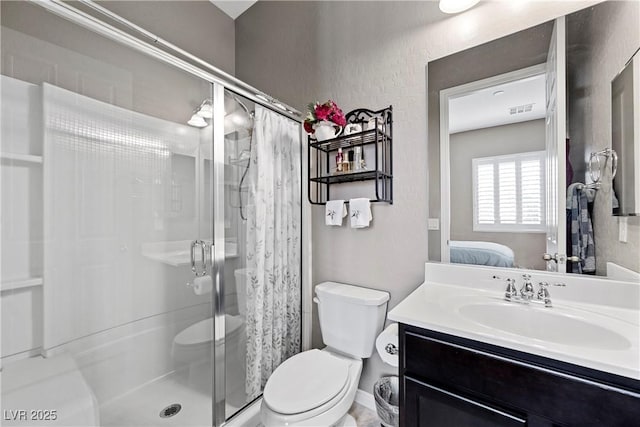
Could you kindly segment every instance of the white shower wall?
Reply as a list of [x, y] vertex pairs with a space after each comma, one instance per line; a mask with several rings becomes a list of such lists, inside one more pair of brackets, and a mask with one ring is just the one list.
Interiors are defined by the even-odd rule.
[[2, 285], [0, 293], [2, 333], [1, 357], [32, 353], [42, 344], [42, 282], [43, 263], [42, 170], [42, 148], [40, 111], [41, 95], [37, 86], [1, 75], [0, 86], [2, 100], [1, 107], [2, 177], [2, 222], [1, 265]]
[[199, 235], [199, 218], [196, 207], [195, 187], [201, 130], [140, 114], [45, 84], [43, 88], [44, 148], [45, 275], [44, 302], [44, 350], [49, 349], [81, 337], [149, 317], [199, 304], [209, 304], [209, 296], [197, 296], [184, 286], [191, 276], [188, 263], [174, 267], [145, 256], [142, 245], [154, 242], [176, 240], [195, 240]]

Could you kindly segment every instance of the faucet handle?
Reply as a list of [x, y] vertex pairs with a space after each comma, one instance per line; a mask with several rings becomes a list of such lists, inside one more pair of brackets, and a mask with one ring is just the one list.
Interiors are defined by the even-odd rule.
[[550, 298], [550, 294], [548, 290], [549, 283], [547, 282], [539, 282], [539, 288], [537, 294], [537, 299], [543, 301], [544, 301], [545, 307], [552, 307], [552, 303]]
[[507, 282], [507, 286], [505, 292], [505, 298], [506, 300], [510, 300], [518, 295], [518, 292], [515, 286], [515, 279], [509, 278], [507, 278], [506, 281]]
[[546, 292], [547, 295], [548, 293], [548, 289], [549, 283], [547, 282], [540, 282], [538, 283], [539, 287], [537, 294], [537, 298], [539, 299], [543, 299]]
[[531, 282], [531, 275], [527, 274], [523, 274], [522, 276], [524, 280], [524, 282], [520, 290], [521, 297], [526, 301], [527, 301], [531, 300], [534, 296], [534, 290], [533, 285]]

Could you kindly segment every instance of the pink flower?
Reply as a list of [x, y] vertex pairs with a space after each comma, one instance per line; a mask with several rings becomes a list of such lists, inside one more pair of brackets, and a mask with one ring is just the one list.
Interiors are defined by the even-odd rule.
[[333, 112], [329, 119], [329, 120], [333, 122], [339, 126], [345, 126], [346, 124], [346, 119], [344, 115], [341, 110], [338, 107], [337, 110]]
[[305, 121], [303, 125], [306, 132], [310, 134], [314, 134], [315, 132], [314, 128], [313, 130], [313, 126], [309, 121]]
[[328, 103], [327, 103], [320, 105], [316, 106], [315, 110], [315, 114], [318, 120], [322, 121], [323, 120], [327, 120], [333, 109]]
[[311, 134], [315, 133], [313, 126], [320, 121], [329, 121], [338, 126], [346, 126], [346, 119], [342, 111], [333, 100], [329, 100], [322, 104], [317, 102], [308, 104], [308, 113], [304, 122], [304, 128], [307, 133]]

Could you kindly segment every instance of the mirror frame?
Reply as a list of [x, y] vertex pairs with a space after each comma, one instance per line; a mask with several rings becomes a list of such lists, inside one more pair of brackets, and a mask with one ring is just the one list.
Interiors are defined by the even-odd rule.
[[[617, 172], [613, 177], [611, 185], [615, 189], [619, 204], [618, 208], [612, 207], [612, 215], [621, 217], [640, 216], [640, 52], [638, 48], [624, 66], [611, 81], [611, 147], [618, 156]], [[614, 89], [616, 84], [625, 72], [630, 72], [632, 84], [631, 89], [631, 104], [632, 110], [628, 115], [621, 112], [622, 117], [615, 117], [614, 106], [616, 92]], [[625, 184], [624, 175], [627, 173], [625, 163], [629, 159], [624, 156], [631, 150], [625, 150], [630, 144], [633, 156], [630, 162], [633, 167], [631, 172], [632, 178], [630, 184], [634, 186], [630, 191], [633, 195], [633, 206], [626, 200], [627, 192], [623, 191], [628, 184]], [[614, 130], [616, 123], [623, 124], [629, 116], [633, 133], [630, 139], [628, 135], [621, 135], [617, 139]]]

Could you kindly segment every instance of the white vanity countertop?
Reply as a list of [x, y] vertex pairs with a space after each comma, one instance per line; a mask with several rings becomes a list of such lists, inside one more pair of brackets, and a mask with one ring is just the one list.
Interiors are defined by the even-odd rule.
[[[427, 263], [426, 277], [430, 278], [389, 312], [389, 320], [541, 356], [635, 379], [640, 381], [640, 312], [637, 299], [640, 285], [632, 283], [614, 283], [605, 279], [572, 277], [524, 270], [494, 269], [479, 267], [458, 267], [451, 265]], [[536, 289], [539, 278], [552, 284], [554, 279], [565, 279], [566, 287], [549, 287], [554, 307], [547, 308], [542, 305], [528, 305], [504, 301], [504, 277], [517, 277], [524, 273], [536, 274], [532, 281]], [[627, 298], [611, 296], [616, 290], [624, 291]], [[603, 295], [596, 289], [601, 286], [605, 287]], [[522, 281], [517, 279], [516, 288], [520, 289]], [[595, 302], [606, 299], [606, 305]], [[575, 294], [576, 298], [566, 298]]]

